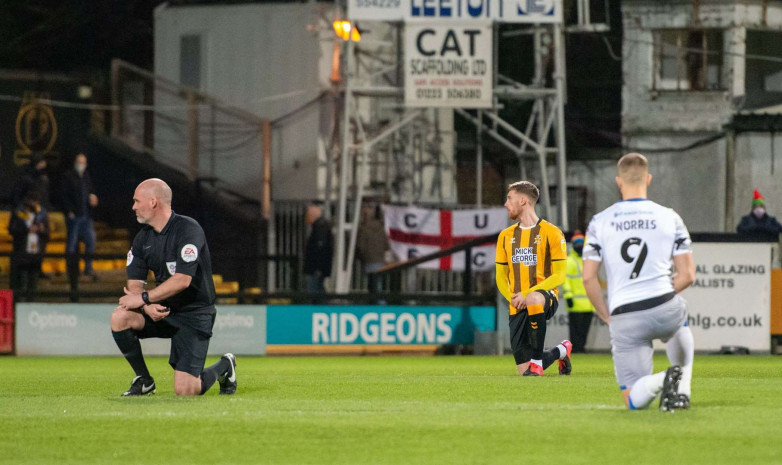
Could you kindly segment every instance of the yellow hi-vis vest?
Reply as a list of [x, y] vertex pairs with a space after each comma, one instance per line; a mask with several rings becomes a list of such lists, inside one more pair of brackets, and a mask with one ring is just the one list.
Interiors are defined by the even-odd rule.
[[593, 312], [594, 308], [589, 300], [584, 286], [583, 277], [583, 259], [572, 249], [567, 258], [566, 278], [563, 286], [563, 299], [572, 299], [573, 303], [573, 307], [566, 310], [573, 312]]

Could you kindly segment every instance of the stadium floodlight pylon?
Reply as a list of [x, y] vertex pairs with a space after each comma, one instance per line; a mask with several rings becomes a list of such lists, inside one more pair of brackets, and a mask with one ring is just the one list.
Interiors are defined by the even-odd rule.
[[[553, 218], [549, 190], [548, 166], [550, 157], [554, 157], [557, 171], [558, 205], [556, 222], [564, 230], [568, 230], [564, 112], [566, 76], [564, 38], [565, 29], [562, 23], [530, 24], [530, 28], [512, 32], [504, 35], [532, 34], [534, 42], [534, 75], [532, 84], [526, 85], [500, 75], [497, 70], [499, 44], [498, 23], [493, 24], [494, 79], [492, 108], [477, 110], [454, 108], [455, 112], [475, 125], [479, 142], [476, 155], [478, 200], [480, 205], [482, 152], [481, 135], [486, 134], [510, 150], [517, 158], [522, 180], [528, 177], [526, 162], [533, 161], [538, 163], [544, 210], [548, 218]], [[402, 107], [398, 120], [388, 125], [373, 139], [368, 139], [355, 98], [384, 98], [395, 97], [401, 101], [404, 94], [403, 82], [399, 85], [367, 86], [354, 84], [356, 69], [355, 56], [357, 44], [352, 39], [342, 43], [345, 66], [341, 69], [344, 96], [343, 103], [341, 151], [337, 171], [332, 157], [327, 157], [327, 173], [338, 173], [338, 192], [336, 216], [335, 289], [336, 293], [346, 293], [350, 289], [361, 205], [365, 190], [368, 154], [373, 146], [423, 119], [423, 110]], [[498, 112], [505, 100], [530, 100], [534, 102], [526, 126], [523, 131], [501, 117]], [[578, 5], [579, 29], [572, 32], [595, 29], [582, 25], [584, 17], [589, 18], [589, 3], [579, 0]], [[550, 85], [546, 86], [545, 53], [549, 46], [553, 54], [553, 71]], [[401, 71], [402, 44], [397, 40], [397, 62], [391, 67]], [[330, 203], [331, 191], [327, 189], [325, 202]], [[357, 167], [351, 179], [351, 169]], [[348, 214], [349, 202], [353, 210]], [[329, 185], [332, 176], [327, 175]]]

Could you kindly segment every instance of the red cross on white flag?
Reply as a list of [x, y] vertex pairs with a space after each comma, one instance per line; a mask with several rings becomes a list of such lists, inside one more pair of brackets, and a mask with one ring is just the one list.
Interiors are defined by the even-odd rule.
[[[452, 247], [479, 237], [500, 231], [508, 226], [507, 211], [503, 208], [460, 210], [441, 210], [412, 207], [384, 206], [385, 227], [393, 251], [402, 260], [418, 257]], [[472, 248], [472, 269], [478, 271], [490, 270], [494, 268], [495, 243]], [[446, 257], [420, 264], [420, 268], [448, 270], [464, 270], [465, 252], [459, 252]]]

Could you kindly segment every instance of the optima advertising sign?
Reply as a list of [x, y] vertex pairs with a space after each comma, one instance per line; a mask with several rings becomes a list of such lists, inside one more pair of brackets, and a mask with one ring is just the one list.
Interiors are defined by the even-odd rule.
[[[110, 316], [115, 306], [110, 304], [59, 304], [21, 303], [16, 305], [16, 354], [21, 355], [120, 355], [111, 334]], [[249, 355], [261, 355], [265, 353], [265, 306], [243, 306], [228, 305], [219, 307], [208, 354], [220, 355], [226, 352]], [[169, 355], [170, 341], [163, 339], [146, 339], [141, 341], [145, 355]]]

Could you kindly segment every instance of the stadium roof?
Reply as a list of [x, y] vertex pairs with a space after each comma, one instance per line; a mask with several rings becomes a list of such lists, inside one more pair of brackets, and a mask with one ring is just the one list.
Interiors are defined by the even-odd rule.
[[782, 103], [759, 108], [741, 110], [733, 116], [732, 121], [726, 126], [733, 129], [737, 132], [782, 132]]
[[782, 103], [773, 105], [760, 108], [740, 110], [739, 115], [753, 115], [757, 116], [762, 115], [782, 115]]

